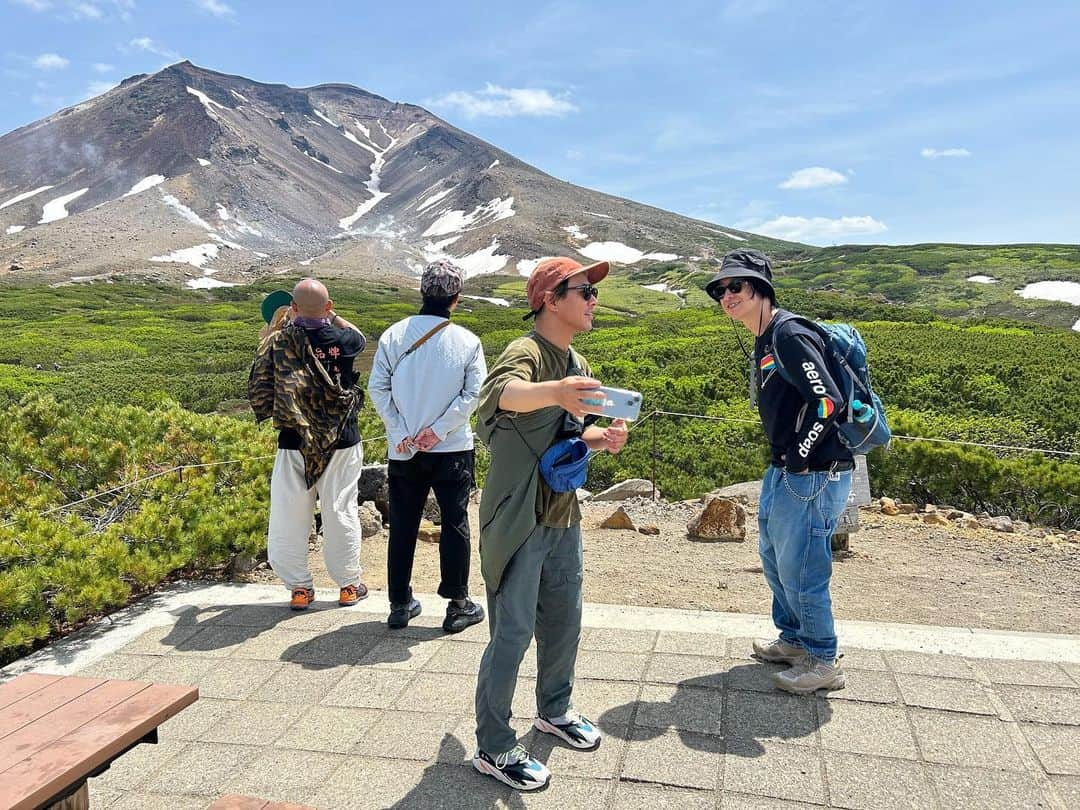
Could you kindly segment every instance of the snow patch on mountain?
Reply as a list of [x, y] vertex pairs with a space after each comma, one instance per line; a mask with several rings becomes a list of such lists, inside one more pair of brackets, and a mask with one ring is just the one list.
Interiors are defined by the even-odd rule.
[[204, 167], [208, 167], [212, 164], [208, 159], [202, 158], [196, 158], [199, 164]]
[[478, 206], [468, 213], [463, 210], [452, 210], [445, 213], [435, 220], [423, 233], [424, 237], [444, 235], [452, 233], [473, 230], [513, 216], [515, 212], [513, 208], [514, 197], [510, 196], [505, 199], [498, 197]]
[[1080, 283], [1069, 281], [1041, 281], [1025, 285], [1023, 288], [1014, 291], [1023, 298], [1057, 301], [1080, 306]]
[[966, 281], [983, 284], [991, 284], [998, 283], [998, 279], [992, 277], [984, 274], [978, 274], [967, 277]]
[[[382, 149], [372, 148], [358, 141], [356, 143], [372, 152], [374, 156], [369, 172], [369, 179], [365, 182], [365, 186], [372, 195], [370, 199], [360, 204], [352, 215], [339, 220], [339, 224], [342, 229], [347, 231], [362, 217], [376, 207], [380, 201], [389, 196], [389, 192], [380, 191], [380, 174], [385, 163], [385, 155], [396, 145], [397, 140], [389, 136], [384, 126], [383, 131], [389, 139], [388, 145]], [[382, 127], [381, 120], [377, 121]]]
[[634, 264], [643, 260], [660, 261], [670, 261], [678, 258], [677, 254], [658, 252], [646, 253], [616, 241], [607, 241], [605, 242], [593, 242], [581, 248], [577, 249], [579, 253], [595, 261], [608, 261], [623, 264]]
[[216, 243], [204, 243], [189, 248], [176, 250], [167, 255], [150, 257], [150, 261], [162, 263], [183, 263], [199, 268], [218, 257], [219, 247]]
[[66, 205], [85, 194], [89, 189], [84, 188], [79, 190], [54, 199], [45, 204], [43, 208], [42, 217], [38, 224], [45, 224], [65, 218], [69, 215]]
[[173, 208], [185, 219], [191, 223], [208, 231], [214, 230], [210, 225], [191, 209], [179, 201], [175, 196], [163, 193], [162, 198], [163, 202], [168, 206]]
[[721, 235], [728, 238], [738, 241], [747, 241], [746, 238], [721, 230], [709, 227], [705, 227], [704, 230]]
[[198, 278], [189, 280], [185, 282], [185, 286], [191, 289], [210, 289], [237, 286], [236, 284], [219, 280], [209, 276], [205, 276]]
[[27, 226], [21, 225], [11, 225], [6, 228], [5, 233], [9, 235], [21, 232]]
[[658, 292], [671, 294], [681, 298], [686, 293], [686, 289], [676, 289], [671, 287], [666, 283], [655, 283], [657, 284], [642, 285], [644, 289]]
[[1, 210], [24, 200], [28, 199], [54, 187], [53, 185], [46, 185], [37, 188], [31, 191], [20, 194], [8, 200], [2, 204], [0, 204], [0, 210]]
[[509, 307], [510, 305], [508, 300], [501, 298], [488, 297], [468, 295], [463, 295], [464, 298], [481, 301], [504, 307]]
[[154, 174], [146, 177], [134, 184], [130, 190], [122, 196], [127, 197], [135, 195], [154, 187], [164, 182], [166, 178], [162, 175], [158, 174]]
[[228, 108], [210, 98], [204, 93], [189, 86], [186, 87], [187, 92], [197, 97], [204, 107], [208, 115], [217, 121], [217, 117], [214, 112], [214, 107], [224, 110]]
[[416, 207], [416, 212], [422, 212], [426, 209], [434, 205], [454, 191], [457, 187], [456, 185], [434, 194], [426, 199]]
[[521, 259], [516, 264], [516, 268], [519, 274], [526, 277], [530, 276], [533, 271], [542, 259]]
[[314, 109], [314, 114], [327, 123], [336, 128], [340, 126], [328, 116], [324, 113], [317, 109]]
[[580, 241], [585, 241], [589, 238], [587, 234], [581, 230], [579, 226], [575, 224], [565, 226], [561, 229], [569, 234], [573, 239]]

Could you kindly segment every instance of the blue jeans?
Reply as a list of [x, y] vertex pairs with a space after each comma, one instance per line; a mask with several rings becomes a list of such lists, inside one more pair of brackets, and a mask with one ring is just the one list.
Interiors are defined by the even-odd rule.
[[831, 537], [846, 506], [851, 485], [851, 471], [791, 474], [771, 465], [763, 478], [759, 509], [759, 550], [765, 578], [773, 594], [772, 617], [783, 641], [804, 648], [815, 658], [831, 661], [837, 657], [837, 646], [829, 587], [832, 570]]

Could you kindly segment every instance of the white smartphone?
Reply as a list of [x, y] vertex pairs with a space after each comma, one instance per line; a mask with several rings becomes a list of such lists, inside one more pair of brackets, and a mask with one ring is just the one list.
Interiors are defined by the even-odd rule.
[[619, 418], [629, 421], [637, 419], [640, 414], [642, 402], [642, 394], [635, 391], [610, 387], [602, 386], [587, 392], [591, 397], [581, 400], [589, 405], [587, 412], [609, 418]]

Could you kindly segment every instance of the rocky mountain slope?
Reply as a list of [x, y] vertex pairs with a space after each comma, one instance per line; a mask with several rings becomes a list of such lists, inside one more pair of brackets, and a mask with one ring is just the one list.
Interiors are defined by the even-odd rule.
[[528, 272], [539, 257], [559, 253], [632, 265], [720, 253], [739, 245], [758, 245], [781, 255], [799, 254], [803, 247], [691, 219], [563, 182], [452, 126], [418, 106], [393, 102], [352, 86], [333, 84], [297, 89], [221, 74], [183, 62], [151, 75], [133, 76], [107, 93], [0, 137], [0, 270], [52, 280], [128, 275], [170, 279], [203, 288], [237, 283], [270, 273], [322, 266], [357, 276], [416, 273], [428, 259], [450, 255], [471, 273]]

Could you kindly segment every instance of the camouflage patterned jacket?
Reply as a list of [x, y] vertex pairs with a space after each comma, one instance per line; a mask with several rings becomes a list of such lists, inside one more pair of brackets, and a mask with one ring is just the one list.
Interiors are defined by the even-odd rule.
[[305, 463], [305, 476], [308, 487], [312, 487], [324, 471], [335, 448], [343, 425], [356, 414], [363, 401], [363, 388], [344, 389], [334, 380], [315, 356], [305, 330], [301, 326], [291, 325], [266, 337], [258, 347], [248, 380], [248, 398], [258, 423], [271, 418], [277, 430], [292, 429], [299, 434], [301, 441], [300, 451]]

